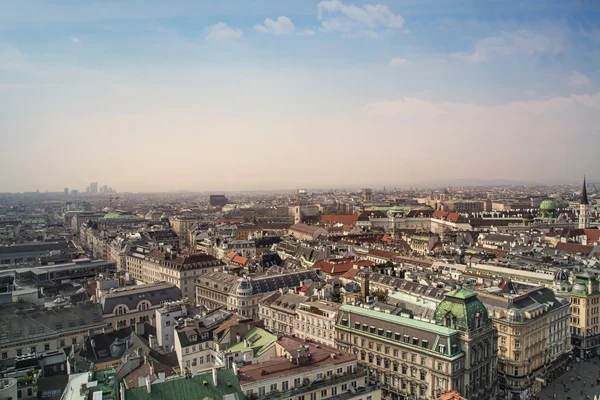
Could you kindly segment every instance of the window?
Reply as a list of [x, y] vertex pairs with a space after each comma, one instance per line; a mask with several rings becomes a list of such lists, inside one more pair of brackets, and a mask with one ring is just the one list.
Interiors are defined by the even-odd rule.
[[445, 354], [445, 346], [443, 345], [439, 345], [439, 347], [438, 348], [440, 353]]
[[321, 389], [321, 398], [323, 398], [327, 397], [327, 389], [323, 389], [322, 391]]
[[71, 340], [72, 345], [75, 345], [77, 342], [77, 338], [75, 337], [74, 336]]
[[413, 345], [417, 345], [418, 347], [419, 343], [419, 339], [415, 337], [413, 337]]
[[265, 388], [264, 386], [260, 386], [258, 391], [259, 397], [264, 397], [265, 395]]
[[274, 383], [270, 385], [270, 391], [274, 391], [277, 390], [277, 383]]
[[422, 340], [421, 343], [422, 347], [424, 348], [428, 348], [428, 341], [426, 340]]
[[420, 380], [425, 381], [426, 379], [426, 372], [423, 370], [421, 370], [420, 373]]
[[502, 345], [506, 345], [506, 337], [504, 336], [499, 337], [501, 338], [501, 343]]
[[443, 363], [439, 362], [437, 365], [437, 370], [439, 371], [443, 371]]
[[316, 378], [318, 380], [323, 379], [323, 373], [321, 372], [319, 373], [317, 373]]
[[337, 386], [333, 386], [331, 389], [331, 394], [332, 396], [336, 396], [337, 394]]
[[282, 384], [282, 392], [284, 392], [288, 390], [288, 381], [283, 381]]
[[8, 353], [6, 352], [2, 352], [1, 358], [3, 359], [7, 359], [8, 357]]
[[18, 356], [22, 356], [22, 349], [17, 349], [16, 351], [16, 355]]
[[199, 358], [199, 364], [203, 364], [204, 362], [204, 357], [202, 356], [200, 357]]
[[50, 345], [46, 343], [45, 345], [44, 343], [44, 351], [49, 351], [50, 349]]

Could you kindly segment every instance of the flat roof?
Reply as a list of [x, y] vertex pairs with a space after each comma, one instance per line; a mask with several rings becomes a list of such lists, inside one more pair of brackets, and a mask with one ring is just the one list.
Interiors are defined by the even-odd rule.
[[438, 325], [401, 316], [368, 309], [346, 304], [341, 307], [340, 310], [353, 314], [361, 315], [381, 320], [395, 324], [408, 326], [413, 328], [431, 332], [434, 333], [447, 336], [451, 336], [459, 333], [458, 330], [453, 329]]

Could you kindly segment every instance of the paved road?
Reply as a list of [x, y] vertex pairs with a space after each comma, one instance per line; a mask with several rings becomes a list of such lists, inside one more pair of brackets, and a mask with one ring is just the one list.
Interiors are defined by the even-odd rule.
[[547, 386], [537, 395], [539, 399], [544, 400], [551, 399], [566, 400], [569, 398], [576, 400], [594, 399], [595, 394], [600, 398], [600, 385], [596, 382], [600, 377], [600, 360], [588, 361], [573, 362], [569, 372], [552, 382]]

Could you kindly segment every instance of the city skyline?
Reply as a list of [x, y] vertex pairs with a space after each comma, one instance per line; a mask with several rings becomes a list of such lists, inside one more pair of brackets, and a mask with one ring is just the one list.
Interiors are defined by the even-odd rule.
[[301, 187], [345, 187], [367, 182], [380, 186], [461, 179], [557, 182], [577, 182], [585, 173], [591, 183], [599, 179], [600, 103], [597, 67], [600, 56], [600, 5], [556, 2], [501, 3], [325, 0], [278, 2], [274, 1], [201, 3], [185, 1], [89, 2], [4, 1], [0, 7], [0, 128], [3, 133], [0, 167], [7, 172], [0, 179], [0, 192], [23, 192], [36, 188], [61, 191], [63, 187], [83, 189], [90, 181], [109, 182], [120, 190], [136, 192], [198, 190], [220, 191]]

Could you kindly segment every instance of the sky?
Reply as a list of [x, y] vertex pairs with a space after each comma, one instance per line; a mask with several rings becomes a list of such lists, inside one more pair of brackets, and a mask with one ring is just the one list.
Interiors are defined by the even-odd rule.
[[73, 189], [82, 190], [93, 180], [123, 191], [209, 191], [344, 187], [349, 185], [400, 186], [465, 179], [486, 180], [502, 179], [533, 182], [576, 182], [586, 173], [590, 181], [600, 181], [600, 2], [590, 1], [330, 0], [188, 0], [2, 0], [0, 10], [0, 192]]

